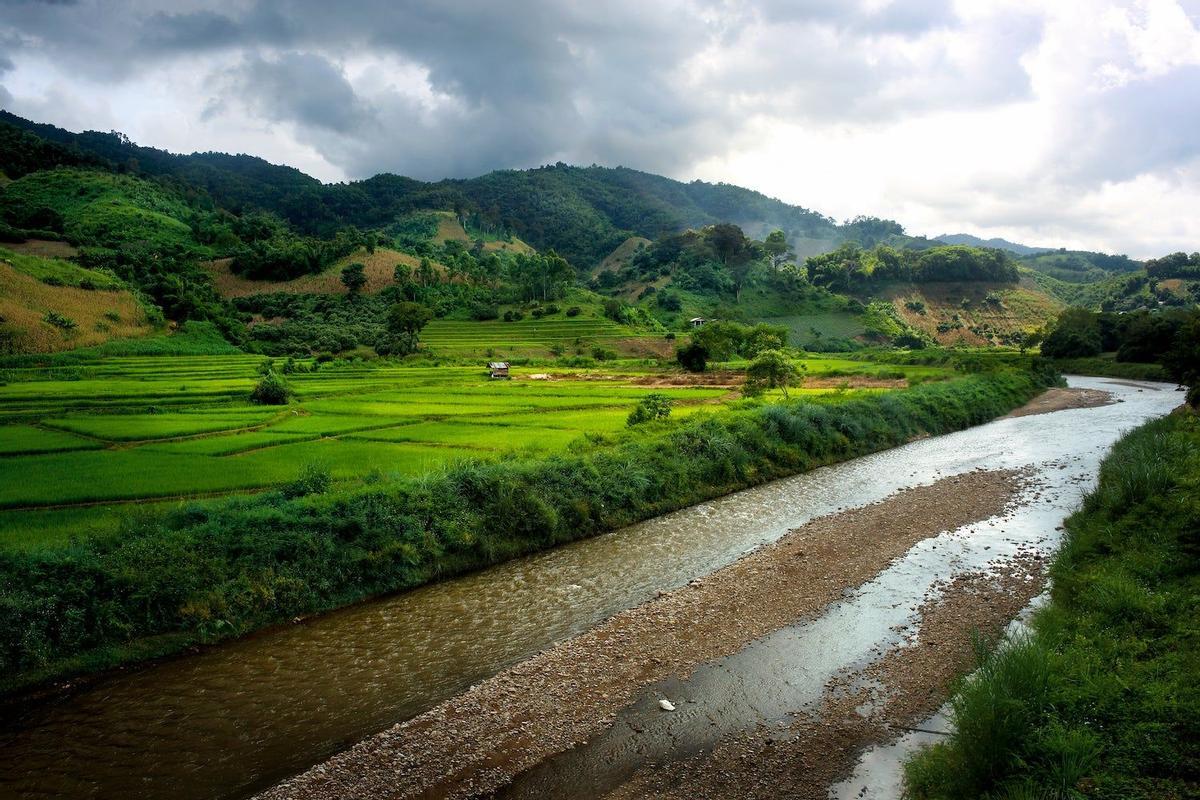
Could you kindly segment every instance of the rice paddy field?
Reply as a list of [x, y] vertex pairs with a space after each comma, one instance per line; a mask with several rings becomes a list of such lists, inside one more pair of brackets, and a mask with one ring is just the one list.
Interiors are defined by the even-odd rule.
[[422, 345], [439, 354], [454, 357], [495, 354], [511, 356], [528, 353], [546, 354], [556, 346], [569, 354], [579, 350], [586, 355], [592, 346], [597, 345], [615, 349], [617, 345], [633, 338], [642, 338], [665, 342], [661, 336], [638, 336], [630, 328], [598, 315], [572, 318], [561, 316], [538, 319], [529, 318], [515, 322], [492, 321], [488, 322], [441, 320], [431, 321], [422, 332]]
[[[656, 386], [650, 368], [629, 361], [601, 370], [546, 372], [546, 367], [513, 368], [513, 380], [491, 380], [481, 366], [412, 367], [376, 363], [335, 362], [288, 378], [297, 396], [288, 406], [258, 406], [247, 402], [262, 360], [259, 356], [112, 357], [69, 369], [6, 369], [0, 389], [0, 547], [37, 546], [110, 530], [137, 508], [263, 491], [292, 481], [310, 465], [326, 470], [336, 482], [431, 472], [459, 460], [545, 455], [579, 446], [601, 446], [625, 434], [628, 414], [645, 394], [658, 391], [674, 400], [672, 420], [715, 411], [739, 398], [731, 386]], [[805, 362], [809, 376], [895, 374], [896, 367], [830, 358], [810, 358]], [[842, 395], [871, 391], [840, 388], [800, 388], [791, 394]], [[445, 336], [468, 347], [479, 340], [468, 331], [446, 327]], [[553, 323], [538, 323], [548, 339], [555, 335]], [[937, 368], [905, 367], [928, 378]]]

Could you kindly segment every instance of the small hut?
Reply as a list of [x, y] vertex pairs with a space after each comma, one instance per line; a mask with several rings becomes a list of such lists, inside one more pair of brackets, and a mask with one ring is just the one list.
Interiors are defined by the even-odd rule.
[[509, 362], [489, 362], [488, 365], [491, 379], [510, 379]]
[[690, 320], [690, 323], [693, 328], [698, 328], [704, 325], [707, 320], [702, 317], [695, 317]]

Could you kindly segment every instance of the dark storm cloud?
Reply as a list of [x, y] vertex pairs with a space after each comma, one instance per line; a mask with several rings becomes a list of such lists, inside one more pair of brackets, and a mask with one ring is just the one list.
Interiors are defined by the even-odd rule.
[[[878, 35], [911, 36], [955, 22], [948, 0], [898, 1], [876, 12], [833, 0], [768, 4], [760, 9], [706, 1], [669, 5], [632, 0], [602, 4], [531, 0], [517, 4], [476, 3], [463, 0], [368, 1], [348, 4], [311, 0], [185, 4], [84, 1], [69, 7], [19, 1], [0, 7], [0, 28], [17, 36], [17, 53], [50, 56], [96, 81], [121, 81], [182, 57], [212, 62], [208, 97], [198, 98], [211, 118], [224, 113], [247, 113], [266, 122], [290, 126], [296, 137], [353, 176], [388, 170], [424, 177], [466, 174], [504, 166], [525, 166], [557, 159], [629, 164], [668, 173], [726, 148], [745, 116], [772, 111], [760, 94], [782, 81], [811, 87], [789, 99], [816, 120], [838, 115], [855, 106], [854, 98], [876, 98], [855, 112], [867, 117], [894, 113], [880, 98], [890, 78], [871, 68], [845, 37]], [[843, 32], [824, 47], [795, 47], [800, 59], [778, 56], [695, 84], [707, 49], [773, 28], [809, 22]], [[391, 85], [379, 75], [397, 67], [428, 85]], [[374, 82], [349, 77], [348, 65], [371, 72]]]

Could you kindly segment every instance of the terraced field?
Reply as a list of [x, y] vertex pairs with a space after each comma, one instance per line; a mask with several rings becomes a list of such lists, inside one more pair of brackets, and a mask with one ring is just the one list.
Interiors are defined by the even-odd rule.
[[[602, 381], [569, 375], [553, 380], [531, 380], [519, 369], [513, 381], [491, 381], [479, 367], [326, 366], [317, 372], [289, 376], [298, 398], [288, 407], [261, 407], [246, 402], [261, 359], [250, 356], [116, 358], [66, 372], [67, 379], [49, 380], [40, 370], [7, 370], [8, 383], [0, 387], [0, 538], [68, 537], [113, 517], [91, 507], [136, 501], [192, 498], [260, 490], [293, 480], [309, 464], [322, 466], [336, 481], [378, 475], [421, 473], [462, 458], [498, 458], [513, 452], [542, 453], [564, 448], [587, 434], [611, 434], [624, 429], [629, 410], [652, 388], [631, 384], [633, 374]], [[657, 388], [677, 401], [677, 417], [705, 410], [729, 393], [726, 388]]]
[[[0, 548], [61, 542], [116, 528], [134, 504], [199, 502], [207, 498], [261, 491], [291, 482], [310, 466], [320, 467], [338, 482], [428, 472], [458, 460], [503, 458], [523, 454], [547, 454], [625, 434], [627, 416], [639, 399], [654, 390], [674, 399], [674, 419], [715, 410], [738, 395], [727, 385], [658, 385], [661, 377], [629, 361], [601, 370], [558, 370], [546, 377], [547, 367], [514, 368], [512, 381], [491, 381], [482, 366], [416, 367], [341, 361], [287, 376], [297, 396], [289, 406], [263, 407], [247, 402], [261, 363], [259, 356], [112, 357], [73, 367], [7, 369], [0, 384]], [[458, 346], [464, 353], [493, 340], [485, 331], [518, 328], [522, 344], [570, 341], [589, 323], [593, 343], [625, 334], [608, 320], [578, 320], [564, 334], [561, 322], [444, 324], [443, 347]], [[831, 375], [895, 376], [896, 367], [816, 357], [805, 362], [816, 388], [792, 389], [793, 396], [849, 395], [882, 389], [849, 390], [826, 378]], [[904, 367], [911, 377], [931, 378], [938, 368]]]
[[430, 322], [422, 332], [422, 344], [437, 353], [454, 356], [513, 356], [548, 353], [554, 347], [561, 347], [565, 353], [587, 354], [591, 347], [597, 345], [612, 348], [621, 343], [663, 342], [662, 337], [635, 331], [603, 317], [593, 316], [566, 317], [557, 316], [538, 320], [530, 318], [515, 322], [492, 321], [488, 322], [437, 320]]

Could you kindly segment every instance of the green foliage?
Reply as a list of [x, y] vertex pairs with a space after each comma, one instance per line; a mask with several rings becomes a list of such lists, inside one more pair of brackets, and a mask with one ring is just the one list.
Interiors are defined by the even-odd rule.
[[703, 372], [706, 368], [710, 355], [706, 347], [701, 343], [694, 340], [676, 350], [676, 358], [681, 367], [690, 372], [697, 373]]
[[627, 419], [627, 427], [633, 427], [648, 422], [669, 419], [673, 404], [672, 399], [660, 393], [650, 393], [640, 400]]
[[341, 270], [340, 277], [341, 282], [346, 288], [348, 292], [351, 296], [357, 295], [366, 285], [365, 266], [360, 263], [353, 263], [348, 265]]
[[747, 368], [743, 392], [748, 396], [756, 396], [768, 389], [781, 388], [785, 399], [788, 397], [788, 387], [800, 383], [802, 368], [798, 366], [782, 351], [775, 349], [768, 349], [760, 352], [751, 362]]
[[257, 382], [250, 396], [252, 402], [264, 405], [287, 405], [293, 394], [292, 389], [285, 379], [272, 368]]
[[47, 284], [58, 286], [71, 286], [99, 290], [116, 290], [124, 288], [124, 284], [112, 274], [108, 272], [85, 269], [74, 263], [60, 259], [22, 254], [0, 247], [0, 259], [6, 262], [18, 271], [29, 275]]
[[68, 331], [73, 330], [77, 327], [77, 323], [72, 319], [62, 315], [54, 311], [48, 311], [44, 317], [45, 322], [64, 331]]
[[750, 327], [739, 323], [719, 320], [706, 323], [692, 332], [692, 341], [705, 349], [709, 358], [719, 361], [726, 361], [738, 356], [752, 358], [765, 350], [778, 350], [787, 346], [789, 335], [787, 327], [761, 323]]
[[1041, 352], [1046, 356], [1052, 358], [1085, 358], [1099, 354], [1102, 349], [1102, 340], [1097, 315], [1084, 309], [1076, 308], [1069, 308], [1062, 313], [1052, 329], [1046, 334], [1041, 345]]
[[329, 491], [333, 484], [331, 473], [324, 465], [314, 463], [304, 464], [297, 479], [283, 486], [280, 491], [284, 497], [292, 499], [312, 495], [323, 494]]
[[847, 242], [832, 252], [808, 258], [805, 263], [810, 281], [815, 285], [839, 292], [863, 291], [891, 282], [914, 282], [977, 281], [982, 282], [1015, 283], [1019, 278], [1016, 263], [1006, 251], [962, 245], [943, 245], [920, 249], [909, 248], [898, 250], [886, 245], [880, 245], [871, 250], [864, 250], [855, 242]]
[[1052, 602], [1034, 618], [1032, 635], [1005, 646], [985, 660], [978, 674], [963, 682], [952, 701], [955, 730], [947, 741], [919, 754], [906, 768], [907, 790], [917, 800], [954, 800], [981, 797], [1090, 797], [1135, 800], [1194, 796], [1200, 771], [1200, 691], [1200, 656], [1194, 623], [1200, 610], [1200, 426], [1193, 415], [1175, 415], [1143, 425], [1120, 440], [1102, 464], [1098, 486], [1066, 522], [1067, 540], [1052, 566]]

